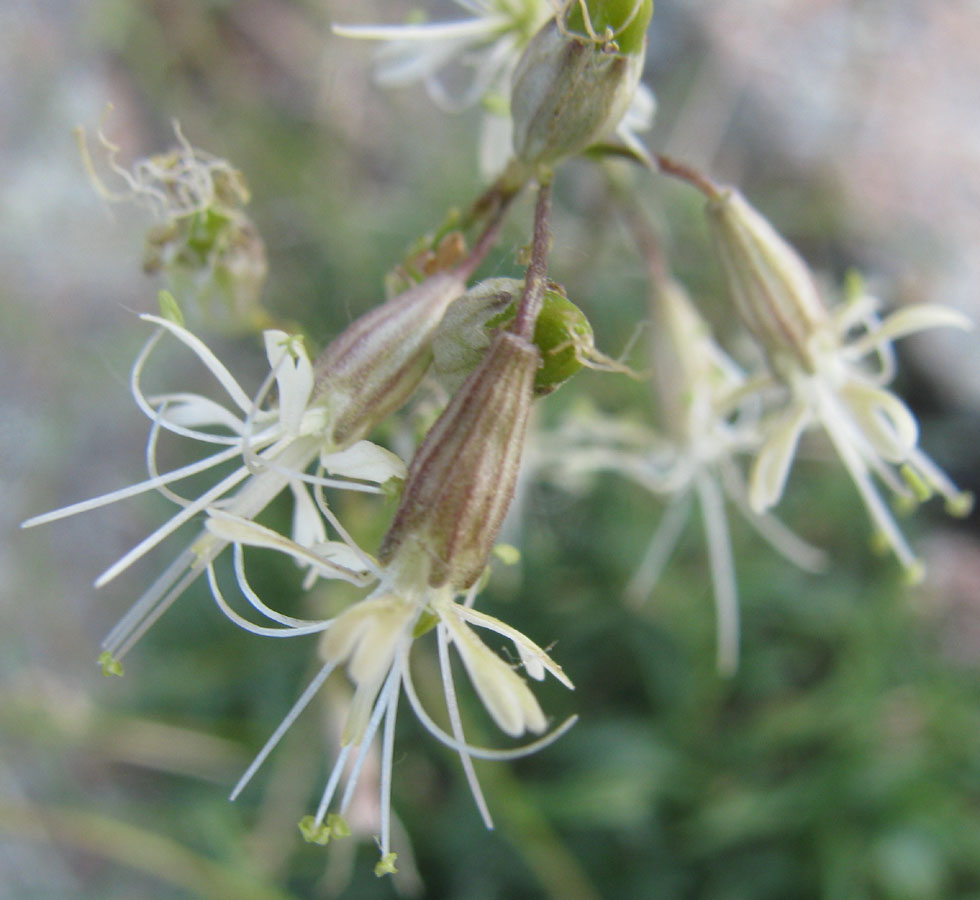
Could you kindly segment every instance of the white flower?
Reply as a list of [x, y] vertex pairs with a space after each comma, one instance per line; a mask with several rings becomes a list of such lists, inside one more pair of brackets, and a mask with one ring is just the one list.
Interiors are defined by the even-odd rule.
[[749, 379], [715, 342], [708, 327], [683, 289], [673, 281], [658, 283], [653, 296], [653, 377], [664, 433], [580, 409], [548, 443], [555, 448], [538, 456], [540, 473], [562, 483], [599, 470], [614, 471], [631, 479], [655, 495], [669, 498], [667, 509], [625, 594], [634, 605], [646, 601], [681, 538], [694, 499], [700, 507], [714, 596], [717, 628], [717, 664], [720, 672], [731, 676], [737, 667], [739, 639], [738, 599], [734, 560], [725, 508], [727, 499], [743, 519], [782, 555], [805, 570], [818, 571], [824, 563], [823, 553], [800, 539], [774, 517], [751, 510], [736, 456], [754, 449], [758, 443], [758, 404]]
[[[146, 449], [148, 480], [27, 520], [22, 527], [34, 527], [156, 489], [181, 509], [106, 570], [95, 582], [98, 588], [108, 583], [180, 528], [206, 511], [252, 520], [286, 488], [294, 495], [293, 540], [307, 552], [297, 560], [309, 569], [310, 578], [325, 573], [363, 584], [368, 574], [360, 559], [352, 556], [346, 544], [328, 541], [323, 517], [344, 533], [322, 497], [325, 487], [380, 493], [379, 483], [404, 476], [404, 466], [395, 455], [363, 440], [343, 448], [324, 438], [330, 421], [329, 411], [314, 395], [314, 372], [300, 338], [280, 331], [265, 331], [264, 340], [270, 371], [253, 399], [202, 341], [171, 318], [145, 315], [140, 318], [158, 327], [133, 364], [130, 385], [135, 402], [152, 423]], [[229, 542], [201, 529], [105, 638], [101, 660], [106, 671], [118, 671], [118, 661], [162, 614], [209, 567]], [[143, 371], [154, 348], [166, 334], [176, 338], [210, 371], [230, 402], [223, 404], [201, 394], [177, 391], [147, 397], [141, 383]], [[162, 474], [157, 467], [157, 445], [162, 430], [219, 450], [199, 461]], [[236, 460], [240, 464], [194, 500], [174, 493], [171, 485]], [[273, 383], [277, 389], [277, 404], [268, 400]], [[306, 471], [315, 465], [315, 475]]]
[[[373, 741], [381, 726], [380, 833], [378, 841], [382, 856], [377, 873], [391, 872], [395, 857], [391, 847], [391, 787], [396, 710], [402, 690], [420, 723], [438, 740], [458, 753], [472, 794], [487, 827], [492, 829], [492, 819], [473, 767], [473, 758], [507, 760], [533, 753], [560, 737], [576, 721], [574, 716], [543, 737], [517, 749], [499, 750], [477, 747], [466, 743], [448, 651], [454, 645], [480, 701], [499, 728], [510, 737], [544, 733], [548, 721], [524, 679], [480, 640], [474, 629], [479, 628], [497, 633], [511, 642], [528, 677], [541, 681], [549, 672], [569, 689], [573, 686], [562, 670], [538, 645], [500, 620], [472, 609], [478, 586], [467, 590], [461, 603], [451, 587], [429, 587], [427, 569], [413, 554], [398, 554], [389, 566], [382, 567], [350, 542], [346, 549], [367, 568], [376, 584], [370, 595], [333, 619], [315, 623], [287, 619], [264, 607], [282, 626], [274, 630], [286, 637], [322, 631], [321, 655], [325, 664], [258, 754], [231, 793], [234, 800], [333, 671], [343, 665], [356, 689], [347, 713], [338, 754], [315, 814], [299, 823], [306, 839], [320, 844], [349, 832], [345, 819]], [[243, 518], [216, 512], [206, 524], [214, 538], [235, 544], [236, 561], [241, 559], [243, 546], [273, 547], [315, 567], [317, 557], [321, 559], [320, 575], [338, 578], [338, 555], [315, 548], [308, 550]], [[437, 726], [419, 700], [408, 660], [415, 641], [434, 627], [451, 734]], [[212, 565], [208, 563], [209, 580], [221, 607], [241, 626], [260, 634], [269, 634], [270, 628], [250, 623], [231, 611], [218, 586]], [[236, 576], [242, 592], [258, 608], [242, 567], [236, 564]], [[328, 813], [346, 772], [345, 786], [335, 813]]]
[[[489, 177], [502, 170], [512, 155], [512, 133], [509, 105], [512, 75], [524, 49], [541, 27], [565, 5], [549, 0], [456, 0], [457, 4], [473, 14], [473, 18], [446, 22], [381, 26], [359, 25], [333, 25], [334, 32], [340, 36], [384, 41], [377, 54], [376, 79], [385, 87], [422, 82], [434, 103], [449, 113], [457, 113], [481, 103], [483, 110], [479, 154], [481, 172]], [[641, 84], [616, 133], [625, 144], [644, 159], [647, 155], [635, 133], [650, 128], [656, 104], [651, 91]], [[462, 80], [462, 87], [450, 86], [450, 77], [461, 69], [469, 70], [469, 77]]]
[[891, 549], [914, 581], [921, 576], [922, 569], [877, 488], [873, 476], [877, 476], [891, 491], [908, 502], [921, 502], [936, 494], [943, 496], [950, 514], [967, 516], [973, 504], [972, 495], [958, 490], [946, 474], [918, 447], [918, 423], [904, 402], [885, 387], [895, 375], [892, 340], [933, 327], [972, 328], [970, 321], [956, 310], [933, 304], [908, 307], [880, 319], [877, 300], [857, 291], [852, 299], [836, 308], [810, 330], [805, 343], [805, 358], [785, 353], [780, 359], [779, 380], [789, 392], [785, 406], [769, 420], [766, 436], [751, 473], [749, 499], [754, 510], [762, 511], [775, 505], [782, 496], [800, 437], [809, 427], [822, 427], [854, 482], [883, 544]]
[[885, 387], [894, 378], [893, 340], [932, 327], [971, 328], [971, 322], [957, 311], [938, 305], [912, 306], [880, 320], [877, 301], [864, 293], [856, 278], [848, 286], [846, 302], [833, 309], [827, 307], [807, 263], [738, 191], [708, 185], [706, 215], [738, 316], [765, 352], [774, 384], [784, 395], [780, 408], [765, 423], [765, 436], [750, 477], [749, 499], [753, 509], [762, 513], [781, 499], [800, 437], [809, 427], [822, 426], [859, 491], [883, 546], [890, 547], [913, 581], [921, 577], [922, 570], [875, 485], [873, 474], [907, 503], [922, 501], [937, 493], [945, 497], [950, 513], [966, 516], [972, 506], [972, 496], [958, 490], [948, 477], [918, 447], [918, 425], [908, 407]]

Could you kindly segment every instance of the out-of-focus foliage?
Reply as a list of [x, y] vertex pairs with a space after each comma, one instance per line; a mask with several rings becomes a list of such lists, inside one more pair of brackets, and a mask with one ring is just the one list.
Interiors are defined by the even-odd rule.
[[[330, 763], [333, 687], [298, 723], [262, 774], [234, 805], [225, 795], [315, 669], [315, 639], [281, 645], [233, 631], [199, 586], [163, 619], [128, 662], [125, 679], [102, 679], [94, 665], [99, 640], [152, 564], [97, 596], [89, 583], [101, 567], [159, 520], [166, 500], [144, 498], [0, 547], [0, 895], [14, 899], [389, 897], [394, 888], [435, 898], [697, 898], [701, 900], [976, 900], [980, 895], [980, 579], [955, 575], [978, 567], [975, 522], [931, 538], [934, 577], [913, 592], [903, 586], [893, 563], [868, 556], [865, 520], [849, 483], [818, 457], [813, 460], [798, 467], [784, 519], [833, 556], [828, 575], [794, 571], [751, 535], [735, 534], [744, 622], [741, 666], [731, 681], [715, 673], [713, 616], [698, 528], [692, 528], [647, 605], [628, 613], [621, 597], [662, 509], [613, 475], [578, 499], [535, 485], [522, 497], [522, 565], [499, 573], [485, 605], [552, 650], [578, 687], [573, 695], [545, 685], [541, 704], [558, 719], [578, 710], [582, 720], [556, 746], [515, 766], [477, 766], [499, 827], [486, 834], [453, 759], [405, 716], [400, 723], [394, 805], [412, 839], [418, 877], [377, 881], [371, 843], [307, 846], [295, 828]], [[445, 119], [415, 89], [383, 94], [369, 80], [370, 48], [329, 35], [332, 18], [390, 21], [405, 17], [406, 4], [100, 0], [91, 4], [27, 3], [5, 12], [4, 82], [18, 88], [0, 102], [6, 197], [0, 235], [15, 255], [0, 257], [1, 486], [7, 528], [34, 512], [126, 483], [139, 474], [143, 423], [130, 413], [124, 373], [143, 332], [128, 309], [151, 310], [159, 284], [139, 273], [143, 221], [134, 210], [105, 217], [74, 154], [71, 126], [98, 124], [106, 100], [117, 107], [105, 127], [133, 158], [168, 147], [173, 116], [191, 141], [233, 161], [252, 187], [251, 215], [268, 251], [264, 308], [323, 342], [382, 297], [384, 276], [418, 235], [472, 198], [476, 169], [472, 119]], [[878, 260], [849, 214], [832, 143], [807, 170], [793, 154], [778, 118], [750, 93], [725, 97], [737, 124], [722, 130], [717, 174], [741, 180], [817, 263], [838, 275], [848, 264]], [[558, 179], [553, 273], [590, 315], [600, 347], [615, 355], [644, 309], [641, 266], [609, 208], [603, 180], [589, 166], [573, 164]], [[717, 126], [705, 70], [739, 73], [737, 52], [719, 45], [717, 19], [694, 2], [657, 3], [647, 77], [661, 98], [656, 146], [699, 120]], [[689, 197], [671, 185], [645, 183], [639, 190], [653, 217], [669, 225], [670, 253], [681, 275], [710, 298], [718, 325], [726, 321], [718, 277]], [[935, 450], [970, 487], [976, 412], [948, 406], [923, 372], [905, 388], [932, 421]], [[611, 413], [646, 397], [642, 384], [586, 371], [575, 385]], [[299, 597], [299, 575], [290, 563], [271, 557], [252, 574], [259, 592]], [[512, 275], [530, 214], [520, 207], [485, 275]], [[382, 528], [355, 497], [341, 510], [366, 537]], [[316, 594], [300, 612], [323, 614], [343, 606], [340, 591]], [[252, 337], [215, 336], [231, 354], [256, 355]], [[416, 678], [438, 696], [437, 674], [420, 659]], [[729, 15], [764, 15], [770, 4], [737, 3]], [[938, 232], [922, 235], [918, 253], [942, 245]], [[548, 417], [575, 399], [561, 390]], [[844, 23], [851, 4], [830, 4]], [[468, 711], [476, 741], [481, 710]], [[927, 20], [934, 6], [910, 3]]]

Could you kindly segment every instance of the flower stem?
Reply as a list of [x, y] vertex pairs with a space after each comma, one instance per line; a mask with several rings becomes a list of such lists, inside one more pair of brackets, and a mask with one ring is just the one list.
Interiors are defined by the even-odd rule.
[[510, 328], [511, 332], [531, 342], [537, 320], [542, 307], [547, 275], [547, 261], [551, 240], [550, 222], [551, 214], [551, 197], [552, 189], [551, 180], [541, 182], [536, 206], [531, 259], [526, 273], [524, 288], [515, 317]]
[[654, 159], [659, 172], [679, 179], [693, 186], [710, 199], [718, 198], [721, 188], [706, 175], [688, 164], [683, 163], [663, 154], [655, 154]]

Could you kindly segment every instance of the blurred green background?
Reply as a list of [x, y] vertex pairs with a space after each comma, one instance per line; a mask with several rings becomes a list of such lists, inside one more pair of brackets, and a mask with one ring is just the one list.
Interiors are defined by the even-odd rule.
[[[612, 475], [581, 498], [534, 486], [523, 503], [521, 568], [501, 571], [480, 604], [548, 646], [578, 687], [573, 695], [547, 684], [538, 694], [556, 720], [577, 711], [582, 721], [551, 749], [512, 766], [478, 765], [498, 829], [485, 833], [453, 756], [402, 714], [396, 752], [394, 807], [412, 841], [399, 881], [375, 880], [371, 839], [322, 848], [303, 845], [295, 824], [317, 798], [333, 751], [342, 678], [302, 719], [235, 805], [226, 794], [316, 667], [315, 640], [267, 642], [230, 627], [198, 584], [129, 656], [124, 679], [103, 679], [94, 663], [100, 639], [167, 557], [167, 548], [98, 593], [92, 578], [169, 514], [165, 499], [146, 497], [30, 532], [16, 531], [25, 517], [139, 480], [146, 425], [127, 394], [128, 365], [147, 333], [133, 312], [153, 310], [159, 283], [139, 272], [147, 216], [124, 206], [108, 212], [87, 181], [70, 130], [78, 123], [93, 131], [113, 102], [106, 128], [128, 160], [171, 147], [174, 116], [193, 144], [228, 158], [246, 175], [271, 268], [264, 306], [322, 344], [382, 296], [382, 277], [412, 240], [478, 191], [473, 117], [445, 118], [417, 87], [384, 93], [370, 82], [371, 46], [331, 37], [330, 21], [401, 22], [409, 3], [236, 0], [7, 0], [0, 16], [0, 522], [8, 536], [0, 550], [0, 894], [13, 900], [386, 897], [394, 892], [436, 898], [697, 898], [701, 900], [934, 900], [980, 898], [980, 554], [975, 520], [953, 524], [930, 507], [905, 524], [931, 570], [923, 587], [906, 589], [896, 566], [869, 553], [867, 521], [844, 475], [817, 457], [796, 467], [781, 517], [834, 556], [827, 576], [801, 574], [736, 528], [744, 632], [741, 669], [729, 682], [714, 672], [714, 622], [700, 533], [692, 525], [649, 605], [629, 613], [621, 596], [663, 508]], [[859, 266], [890, 301], [938, 300], [978, 315], [980, 12], [974, 2], [660, 2], [654, 15], [647, 79], [661, 101], [650, 143], [736, 182], [830, 277]], [[591, 314], [601, 348], [616, 356], [644, 311], [643, 273], [594, 169], [575, 162], [559, 177], [552, 273]], [[975, 336], [917, 337], [901, 352], [901, 389], [922, 420], [925, 447], [965, 487], [975, 489], [980, 391]], [[662, 231], [679, 275], [704, 296], [721, 331], [728, 320], [694, 199], [677, 186], [638, 177], [634, 186]], [[547, 401], [552, 418], [583, 392], [611, 413], [646, 400], [642, 387], [588, 372]], [[294, 608], [322, 614], [335, 599], [320, 593], [300, 601], [293, 567], [271, 560], [254, 579]], [[256, 338], [213, 333], [206, 337], [248, 385], [262, 377]], [[484, 275], [514, 273], [514, 253], [528, 238], [530, 206], [519, 205]], [[420, 659], [420, 683], [435, 676]]]

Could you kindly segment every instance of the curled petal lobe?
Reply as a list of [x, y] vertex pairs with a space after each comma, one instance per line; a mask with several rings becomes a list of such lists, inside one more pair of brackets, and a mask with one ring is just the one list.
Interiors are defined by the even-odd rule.
[[775, 505], [781, 498], [801, 434], [809, 419], [810, 411], [804, 404], [791, 406], [775, 424], [758, 454], [750, 476], [749, 491], [749, 503], [754, 512], [761, 513]]
[[840, 396], [850, 411], [862, 434], [871, 444], [876, 452], [888, 462], [897, 463], [904, 461], [915, 447], [918, 440], [918, 426], [914, 417], [903, 402], [891, 392], [852, 380], [841, 389]]

